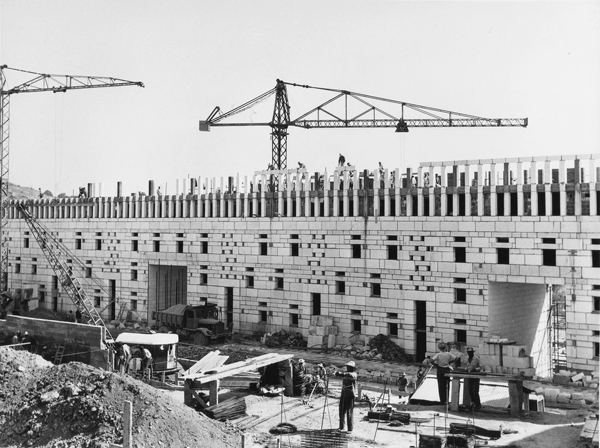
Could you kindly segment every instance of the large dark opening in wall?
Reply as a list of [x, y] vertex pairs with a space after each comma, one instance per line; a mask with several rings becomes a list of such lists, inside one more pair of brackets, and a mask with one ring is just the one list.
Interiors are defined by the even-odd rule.
[[465, 203], [465, 195], [463, 194], [459, 194], [458, 197], [458, 204], [459, 208], [458, 212], [458, 216], [465, 216], [466, 212]]
[[518, 214], [518, 197], [517, 193], [510, 193], [510, 215], [513, 216], [517, 216]]
[[552, 216], [559, 216], [562, 214], [561, 213], [560, 192], [552, 192]]
[[412, 215], [414, 216], [418, 216], [418, 197], [419, 196], [415, 195], [413, 196], [412, 197], [413, 201], [412, 202]]
[[546, 197], [544, 192], [537, 192], [538, 200], [538, 216], [545, 216], [546, 214]]
[[427, 348], [427, 325], [426, 306], [427, 302], [419, 300], [414, 302], [415, 306], [415, 351], [416, 361], [421, 361], [425, 359]]
[[115, 280], [110, 279], [109, 282], [108, 298], [109, 302], [109, 321], [115, 320], [116, 318], [116, 280]]
[[321, 294], [319, 293], [312, 293], [311, 296], [312, 308], [312, 312], [311, 314], [315, 316], [320, 316], [321, 314]]
[[446, 194], [446, 198], [447, 214], [448, 216], [452, 216], [454, 215], [453, 204], [453, 198], [452, 194]]
[[[548, 328], [550, 313], [550, 295], [545, 284], [498, 282], [490, 282], [488, 292], [488, 334], [495, 334], [524, 346], [526, 354], [531, 357], [537, 375], [545, 377], [550, 376], [552, 367], [550, 349], [550, 333]], [[507, 360], [503, 365], [509, 365]], [[468, 340], [469, 345], [474, 342]]]
[[234, 307], [234, 287], [225, 287], [226, 303], [226, 321], [227, 329], [233, 329]]
[[429, 209], [430, 199], [429, 195], [424, 195], [423, 198], [423, 215], [425, 216], [429, 216]]
[[166, 309], [177, 304], [187, 304], [187, 266], [178, 266], [160, 265], [148, 264], [148, 304], [147, 308], [148, 314], [148, 321], [152, 322], [152, 312]]
[[496, 197], [497, 215], [500, 216], [505, 216], [504, 197], [504, 193], [496, 193]]

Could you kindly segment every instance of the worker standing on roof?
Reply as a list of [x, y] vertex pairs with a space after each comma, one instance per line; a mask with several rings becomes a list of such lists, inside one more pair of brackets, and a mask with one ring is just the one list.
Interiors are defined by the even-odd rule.
[[80, 310], [78, 309], [77, 308], [75, 315], [76, 321], [77, 323], [81, 323], [82, 321], [82, 314]]
[[354, 361], [350, 361], [345, 365], [347, 372], [335, 371], [335, 377], [342, 377], [342, 389], [339, 406], [339, 430], [344, 430], [344, 420], [347, 420], [348, 431], [352, 433], [353, 427], [353, 413], [355, 397], [357, 396], [356, 387], [357, 374], [355, 371], [356, 365]]
[[345, 164], [345, 158], [341, 153], [339, 154], [338, 165], [339, 167], [343, 167]]
[[445, 375], [454, 369], [449, 365], [456, 360], [456, 357], [447, 351], [447, 344], [441, 341], [438, 345], [439, 352], [432, 358], [432, 363], [436, 366], [437, 372], [437, 379], [440, 404], [446, 404], [447, 400], [449, 380]]

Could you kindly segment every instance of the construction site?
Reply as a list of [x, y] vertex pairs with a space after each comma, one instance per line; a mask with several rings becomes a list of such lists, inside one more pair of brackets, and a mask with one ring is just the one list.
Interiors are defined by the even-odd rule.
[[[4, 347], [0, 347], [0, 446], [257, 447], [597, 447], [600, 338], [600, 154], [585, 154], [423, 162], [413, 167], [353, 166], [340, 153], [337, 165], [313, 172], [303, 164], [287, 167], [288, 128], [386, 128], [405, 133], [411, 128], [490, 127], [527, 128], [528, 118], [486, 118], [334, 89], [332, 99], [291, 120], [287, 88], [312, 88], [277, 80], [275, 88], [226, 113], [217, 108], [198, 127], [203, 133], [219, 126], [264, 126], [270, 128], [272, 157], [268, 169], [222, 177], [182, 177], [171, 194], [162, 193], [150, 179], [146, 191], [125, 195], [119, 182], [116, 196], [102, 196], [102, 185], [90, 183], [75, 197], [15, 197], [8, 181], [8, 103], [12, 94], [100, 87], [139, 86], [143, 83], [110, 78], [80, 78], [34, 73], [32, 81], [9, 89], [2, 69], [2, 193], [0, 281], [2, 294], [0, 328]], [[267, 123], [228, 123], [228, 119], [273, 95], [273, 119]], [[340, 416], [348, 386], [353, 390], [348, 427]], [[356, 100], [366, 109], [348, 114], [348, 102]], [[452, 357], [450, 365], [439, 364], [438, 351]], [[400, 105], [401, 114], [382, 110]], [[339, 99], [342, 112], [330, 112]], [[480, 363], [471, 370], [474, 351]]]

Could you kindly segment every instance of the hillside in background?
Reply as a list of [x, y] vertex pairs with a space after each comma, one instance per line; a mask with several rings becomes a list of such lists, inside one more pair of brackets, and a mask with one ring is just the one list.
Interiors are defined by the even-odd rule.
[[[23, 187], [9, 182], [9, 199], [18, 199], [16, 200], [25, 199], [35, 199], [39, 198], [39, 191], [40, 190], [28, 187]], [[44, 199], [53, 198], [53, 194], [48, 190], [44, 191], [42, 196]]]

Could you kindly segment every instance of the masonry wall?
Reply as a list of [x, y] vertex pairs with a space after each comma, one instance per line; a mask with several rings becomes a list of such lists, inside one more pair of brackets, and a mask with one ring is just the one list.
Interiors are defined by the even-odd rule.
[[107, 369], [108, 353], [102, 342], [104, 338], [104, 328], [90, 325], [67, 322], [35, 319], [19, 316], [7, 315], [6, 324], [4, 331], [9, 335], [14, 334], [19, 330], [23, 335], [26, 331], [37, 340], [37, 351], [41, 354], [43, 345], [48, 346], [50, 354], [54, 354], [58, 345], [65, 345], [65, 351], [63, 357], [64, 362], [76, 361]]
[[[568, 315], [568, 337], [571, 341], [568, 352], [569, 363], [591, 371], [595, 356], [591, 356], [599, 315], [593, 311], [593, 287], [599, 284], [599, 268], [592, 268], [592, 241], [600, 237], [597, 217], [495, 217], [357, 218], [191, 219], [180, 218], [144, 219], [44, 220], [44, 224], [61, 238], [64, 244], [74, 248], [77, 237], [84, 240], [82, 249], [73, 252], [102, 279], [115, 279], [121, 302], [136, 301], [138, 309], [133, 315], [145, 320], [148, 313], [148, 265], [187, 266], [188, 303], [197, 303], [204, 298], [217, 301], [225, 308], [225, 287], [234, 289], [234, 322], [236, 330], [246, 333], [290, 328], [291, 314], [299, 314], [297, 330], [307, 336], [311, 313], [311, 293], [321, 293], [321, 315], [332, 315], [342, 338], [349, 338], [354, 320], [361, 320], [361, 332], [366, 335], [388, 334], [388, 323], [398, 324], [397, 343], [411, 353], [415, 351], [415, 299], [428, 301], [428, 350], [434, 353], [437, 340], [454, 341], [458, 330], [466, 331], [466, 343], [476, 346], [489, 335], [490, 282], [530, 285], [566, 284], [578, 299]], [[21, 274], [10, 273], [12, 286], [50, 289], [52, 274], [38, 246], [21, 247], [26, 230], [18, 220], [10, 220], [11, 244], [11, 266], [19, 261]], [[556, 266], [542, 266], [542, 251], [545, 237], [553, 238], [556, 252]], [[497, 264], [497, 245], [510, 248], [510, 265]], [[455, 262], [456, 247], [465, 249], [465, 262]], [[388, 246], [396, 246], [397, 260], [388, 259]], [[456, 289], [465, 289], [465, 302], [456, 301]], [[65, 293], [59, 291], [62, 307], [70, 309]], [[353, 245], [360, 246], [360, 258], [353, 258]], [[337, 293], [338, 281], [345, 283], [345, 293]], [[292, 243], [299, 245], [298, 256], [292, 256]], [[160, 252], [154, 252], [154, 240], [161, 240]], [[138, 252], [131, 251], [133, 238], [138, 241]], [[95, 238], [103, 241], [100, 251], [95, 249]], [[30, 274], [33, 262], [37, 265], [37, 275]], [[132, 280], [131, 271], [139, 270], [137, 280]], [[183, 241], [183, 253], [178, 253], [178, 241]], [[497, 237], [507, 238], [508, 243], [497, 243]], [[373, 284], [380, 285], [378, 294], [373, 292]], [[248, 287], [249, 276], [254, 278], [253, 287]], [[102, 295], [100, 310], [108, 299]], [[261, 255], [261, 248], [266, 248], [267, 255]]]

